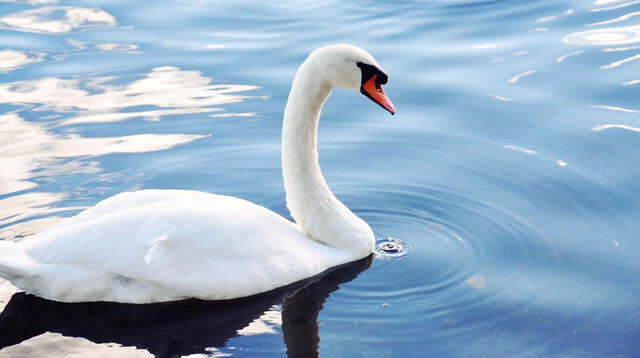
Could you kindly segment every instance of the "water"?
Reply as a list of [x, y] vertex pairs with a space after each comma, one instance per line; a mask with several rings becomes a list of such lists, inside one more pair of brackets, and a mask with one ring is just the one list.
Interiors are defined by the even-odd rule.
[[374, 255], [378, 258], [396, 258], [405, 256], [409, 254], [414, 250], [410, 243], [395, 238], [389, 237], [390, 238], [377, 239], [374, 248]]
[[313, 47], [346, 41], [369, 50], [391, 75], [386, 90], [399, 112], [393, 117], [357, 93], [335, 90], [324, 111], [320, 132], [321, 166], [334, 193], [372, 226], [378, 238], [397, 238], [413, 246], [410, 254], [396, 259], [377, 258], [320, 279], [301, 291], [291, 288], [257, 299], [229, 304], [198, 303], [138, 308], [92, 305], [70, 307], [13, 293], [8, 283], [1, 286], [0, 299], [7, 308], [0, 318], [3, 357], [15, 357], [112, 354], [119, 357], [186, 356], [282, 357], [288, 348], [290, 356], [363, 357], [640, 357], [640, 243], [637, 223], [640, 213], [640, 104], [640, 4], [630, 0], [554, 1], [548, 0], [344, 2], [152, 1], [4, 1], [0, 6], [0, 238], [21, 240], [117, 192], [142, 188], [194, 189], [243, 197], [287, 216], [278, 160], [282, 111], [295, 69]]

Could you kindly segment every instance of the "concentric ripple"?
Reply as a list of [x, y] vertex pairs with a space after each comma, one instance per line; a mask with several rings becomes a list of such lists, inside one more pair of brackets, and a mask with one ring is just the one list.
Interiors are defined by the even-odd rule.
[[376, 240], [376, 244], [374, 250], [377, 257], [382, 258], [397, 258], [405, 256], [409, 254], [413, 251], [412, 245], [399, 239], [391, 237], [380, 239]]
[[[540, 248], [541, 235], [535, 227], [514, 213], [502, 208], [454, 193], [440, 188], [405, 185], [390, 186], [386, 184], [357, 194], [368, 200], [362, 202], [367, 207], [356, 207], [356, 212], [371, 225], [378, 237], [390, 237], [377, 241], [376, 252], [382, 258], [414, 252], [400, 260], [375, 260], [371, 268], [340, 291], [336, 298], [339, 302], [332, 307], [337, 314], [335, 319], [361, 304], [364, 299], [396, 312], [396, 316], [382, 315], [368, 318], [380, 323], [401, 325], [410, 317], [438, 321], [438, 317], [452, 316], [454, 320], [472, 317], [474, 312], [481, 311], [480, 306], [489, 304], [503, 295], [508, 294], [509, 288], [520, 285], [521, 277], [517, 272], [519, 267], [526, 266]], [[409, 324], [415, 331], [411, 337], [422, 337], [417, 333], [424, 328], [419, 325]], [[462, 333], [461, 329], [448, 329], [447, 334]], [[463, 330], [478, 329], [473, 325], [467, 325]], [[406, 339], [398, 336], [393, 339]], [[391, 252], [380, 253], [386, 249]], [[515, 273], [504, 274], [510, 270]]]

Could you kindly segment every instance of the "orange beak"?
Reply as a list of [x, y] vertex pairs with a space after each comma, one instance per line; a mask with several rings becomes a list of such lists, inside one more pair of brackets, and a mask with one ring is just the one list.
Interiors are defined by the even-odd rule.
[[395, 114], [395, 108], [391, 101], [386, 95], [382, 87], [382, 85], [377, 82], [377, 74], [371, 77], [367, 82], [363, 84], [361, 88], [361, 92], [392, 114]]

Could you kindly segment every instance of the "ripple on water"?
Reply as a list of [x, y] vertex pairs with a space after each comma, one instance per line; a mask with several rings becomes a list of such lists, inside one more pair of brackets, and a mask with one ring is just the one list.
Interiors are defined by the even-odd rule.
[[41, 33], [66, 33], [71, 32], [80, 28], [93, 27], [100, 27], [115, 26], [117, 22], [116, 18], [112, 15], [105, 11], [97, 8], [90, 8], [63, 6], [48, 6], [11, 13], [0, 17], [0, 28], [8, 29], [18, 31]]
[[43, 53], [32, 51], [20, 51], [8, 49], [0, 50], [0, 73], [12, 71], [16, 69], [20, 68], [26, 65], [43, 61], [45, 56]]
[[[355, 280], [339, 292], [334, 312], [341, 311], [336, 317], [353, 317], [345, 313], [361, 308], [363, 300], [394, 311], [394, 315], [378, 315], [369, 319], [391, 325], [403, 325], [409, 320], [437, 322], [439, 317], [447, 317], [447, 321], [438, 321], [447, 325], [473, 316], [470, 312], [482, 311], [482, 306], [508, 293], [510, 287], [519, 285], [518, 267], [526, 266], [535, 252], [534, 243], [540, 238], [535, 229], [516, 214], [500, 207], [478, 201], [441, 188], [401, 185], [390, 188], [386, 184], [383, 189], [371, 189], [360, 196], [368, 198], [366, 204], [371, 206], [356, 208], [357, 213], [370, 224], [378, 236], [399, 237], [402, 241], [392, 238], [378, 241], [377, 251], [387, 244], [401, 245], [405, 242], [412, 247], [413, 253], [400, 260], [376, 260], [370, 270], [363, 272], [363, 276], [371, 275], [374, 279]], [[447, 334], [463, 330], [481, 329], [481, 325], [470, 323], [461, 328], [447, 329]], [[419, 332], [425, 327], [417, 324], [407, 324], [417, 334], [409, 335], [415, 339], [423, 339]], [[509, 275], [500, 274], [506, 266], [516, 274]], [[394, 338], [407, 340], [406, 328], [399, 336]]]
[[413, 251], [413, 247], [408, 243], [396, 238], [390, 237], [388, 238], [380, 239], [376, 240], [376, 244], [374, 248], [374, 252], [377, 258], [397, 258], [405, 256], [409, 254]]

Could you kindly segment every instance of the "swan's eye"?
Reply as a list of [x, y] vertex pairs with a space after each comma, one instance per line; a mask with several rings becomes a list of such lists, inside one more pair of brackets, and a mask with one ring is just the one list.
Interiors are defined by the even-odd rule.
[[375, 82], [376, 90], [376, 91], [380, 93], [382, 90], [381, 83], [377, 81]]

